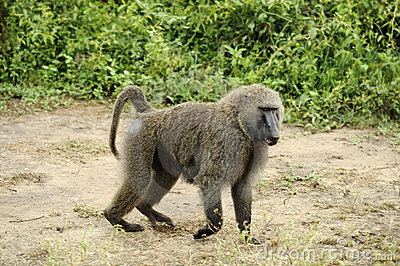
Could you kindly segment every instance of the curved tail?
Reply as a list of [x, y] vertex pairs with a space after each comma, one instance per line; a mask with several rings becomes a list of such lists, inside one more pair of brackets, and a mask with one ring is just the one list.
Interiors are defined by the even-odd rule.
[[137, 86], [130, 86], [125, 86], [118, 96], [114, 106], [109, 138], [109, 144], [111, 151], [118, 160], [120, 157], [116, 147], [116, 135], [119, 123], [121, 113], [126, 102], [129, 100], [131, 103], [135, 113], [139, 112], [140, 113], [147, 112], [155, 109], [149, 104], [145, 98], [143, 91]]

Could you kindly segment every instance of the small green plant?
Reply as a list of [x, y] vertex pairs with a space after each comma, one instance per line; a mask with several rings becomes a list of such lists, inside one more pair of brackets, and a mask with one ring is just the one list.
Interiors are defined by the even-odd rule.
[[95, 207], [89, 205], [83, 204], [79, 205], [75, 205], [73, 209], [76, 213], [77, 211], [78, 216], [84, 218], [88, 218], [91, 216], [96, 218], [100, 218], [103, 217], [103, 212], [96, 210]]
[[93, 224], [91, 223], [90, 222], [89, 227], [84, 233], [83, 239], [82, 239], [80, 247], [80, 257], [81, 255], [80, 261], [83, 262], [86, 260], [86, 255], [89, 251], [90, 249], [89, 234], [92, 232], [93, 228]]
[[72, 264], [74, 263], [76, 259], [72, 253], [67, 250], [66, 251], [62, 241], [61, 240], [53, 239], [49, 238], [51, 239], [46, 239], [44, 245], [41, 250], [41, 254], [47, 257], [46, 260], [47, 264], [50, 265]]
[[316, 181], [320, 182], [321, 180], [322, 175], [320, 174], [315, 173], [311, 173], [305, 176], [302, 176], [294, 174], [293, 169], [291, 168], [288, 174], [283, 177], [283, 179], [289, 182], [293, 182], [300, 181], [298, 182], [307, 181]]
[[57, 210], [54, 201], [52, 204], [52, 210], [50, 214], [51, 217], [54, 217], [61, 216], [61, 212]]
[[261, 191], [262, 190], [266, 188], [269, 184], [269, 182], [267, 180], [263, 179], [262, 179], [258, 181], [256, 185], [257, 189]]
[[122, 226], [118, 225], [116, 225], [109, 238], [107, 242], [106, 242], [99, 248], [98, 252], [100, 257], [98, 261], [100, 263], [106, 263], [108, 266], [108, 257], [110, 257], [110, 254], [115, 250], [116, 246], [116, 240], [119, 239], [123, 238], [126, 234], [125, 230], [122, 229]]
[[365, 142], [368, 140], [369, 136], [361, 135], [351, 135], [350, 138], [349, 142], [351, 145], [355, 145], [360, 143]]
[[42, 173], [35, 173], [27, 171], [17, 171], [16, 173], [9, 178], [1, 178], [0, 181], [0, 185], [15, 185], [22, 182], [33, 183], [38, 183], [43, 182], [43, 181], [46, 177], [46, 175]]
[[106, 153], [108, 149], [107, 149], [105, 145], [97, 143], [92, 140], [88, 139], [72, 139], [68, 137], [67, 140], [58, 143], [52, 144], [49, 148], [48, 146], [39, 148], [41, 151], [46, 152], [67, 158], [74, 159], [82, 159], [87, 157], [94, 156]]

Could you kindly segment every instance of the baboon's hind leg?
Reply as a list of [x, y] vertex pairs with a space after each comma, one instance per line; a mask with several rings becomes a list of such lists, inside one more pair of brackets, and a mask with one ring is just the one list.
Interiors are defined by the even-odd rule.
[[148, 217], [151, 223], [152, 227], [156, 227], [156, 222], [163, 222], [171, 226], [174, 225], [171, 219], [167, 216], [153, 209], [152, 206], [158, 203], [170, 190], [175, 184], [178, 179], [167, 172], [160, 169], [153, 172], [152, 178], [144, 196], [141, 200], [141, 203], [137, 207], [138, 210], [147, 217]]
[[142, 205], [137, 206], [137, 209], [150, 220], [151, 225], [154, 229], [156, 226], [156, 222], [166, 223], [166, 224], [170, 226], [174, 226], [174, 224], [171, 219], [167, 216], [155, 210], [150, 206], [145, 204], [140, 204]]
[[156, 212], [153, 208], [153, 214], [155, 218], [158, 222], [163, 222], [167, 224], [167, 225], [174, 226], [174, 224], [171, 219], [167, 216], [157, 211]]
[[133, 189], [129, 181], [126, 178], [125, 180], [116, 194], [112, 202], [104, 211], [104, 215], [107, 220], [114, 226], [119, 225], [127, 232], [132, 232], [141, 231], [145, 229], [138, 224], [129, 223], [125, 221], [122, 217], [126, 214], [132, 211], [138, 201], [138, 197], [136, 193]]
[[144, 138], [142, 130], [142, 122], [138, 118], [132, 125], [129, 131], [126, 139], [123, 164], [124, 181], [121, 187], [115, 196], [110, 206], [105, 209], [104, 214], [108, 221], [113, 225], [121, 225], [124, 230], [130, 232], [145, 230], [144, 228], [137, 224], [131, 224], [122, 219], [123, 216], [131, 211], [140, 204], [152, 179], [151, 171], [151, 165], [153, 153], [151, 147], [144, 149], [146, 145], [154, 140]]

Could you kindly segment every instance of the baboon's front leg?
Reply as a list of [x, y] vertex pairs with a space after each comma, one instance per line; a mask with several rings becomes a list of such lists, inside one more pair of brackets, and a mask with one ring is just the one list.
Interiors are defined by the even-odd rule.
[[[251, 213], [252, 203], [252, 194], [251, 183], [248, 179], [243, 179], [237, 183], [233, 185], [231, 191], [234, 204], [236, 219], [238, 223], [238, 226], [241, 232], [245, 231], [246, 240], [250, 240], [248, 238], [250, 235]], [[259, 244], [261, 243], [257, 240], [252, 237], [251, 241], [255, 244]]]
[[207, 224], [202, 228], [198, 230], [196, 234], [194, 234], [194, 239], [198, 239], [206, 237], [213, 234], [217, 232], [221, 229], [223, 220], [222, 219], [222, 213], [221, 194], [220, 190], [209, 189], [202, 191], [203, 195], [203, 201], [204, 209], [207, 220]]

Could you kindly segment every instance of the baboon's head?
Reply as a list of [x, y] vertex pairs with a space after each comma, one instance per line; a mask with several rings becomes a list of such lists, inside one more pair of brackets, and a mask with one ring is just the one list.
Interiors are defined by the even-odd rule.
[[283, 105], [278, 93], [270, 89], [258, 84], [254, 84], [249, 86], [243, 86], [233, 91], [224, 97], [222, 101], [226, 101], [231, 103], [236, 106], [239, 112], [239, 121], [245, 131], [252, 137], [254, 142], [264, 142], [270, 146], [275, 145], [280, 137], [280, 125], [283, 119]]

